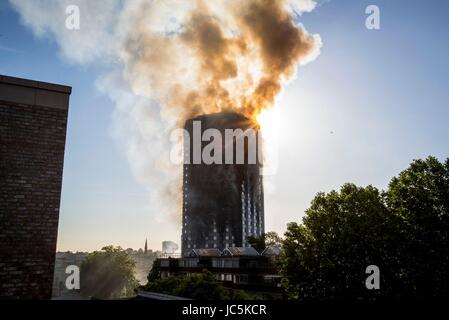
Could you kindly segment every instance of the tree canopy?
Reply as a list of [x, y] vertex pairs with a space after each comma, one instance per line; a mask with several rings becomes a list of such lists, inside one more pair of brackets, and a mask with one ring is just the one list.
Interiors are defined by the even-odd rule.
[[132, 295], [137, 285], [137, 281], [135, 277], [135, 261], [120, 247], [107, 246], [98, 251], [88, 254], [81, 264], [80, 291], [83, 296], [93, 297], [103, 299], [112, 299]]
[[160, 259], [156, 259], [153, 263], [149, 273], [147, 277], [148, 282], [152, 282], [157, 280], [160, 276]]
[[253, 236], [249, 236], [247, 240], [250, 245], [259, 252], [261, 252], [268, 246], [282, 246], [282, 239], [276, 232], [272, 231], [263, 234], [262, 236], [258, 237]]
[[[436, 297], [447, 295], [449, 274], [448, 254], [449, 242], [449, 158], [444, 165], [433, 157], [427, 159], [414, 161], [409, 168], [392, 180], [387, 191], [383, 192], [371, 186], [362, 188], [351, 184], [344, 184], [340, 191], [333, 191], [329, 193], [318, 193], [307, 210], [302, 224], [290, 223], [285, 234], [280, 269], [283, 276], [283, 284], [290, 298], [295, 299], [373, 298]], [[377, 265], [381, 273], [381, 290], [367, 290], [365, 286], [366, 270], [367, 265]]]
[[402, 218], [403, 222], [402, 229], [406, 242], [403, 263], [406, 267], [408, 284], [411, 289], [411, 295], [421, 298], [441, 297], [449, 295], [449, 158], [444, 163], [440, 163], [435, 157], [430, 157], [425, 160], [415, 160], [408, 169], [402, 172], [390, 182], [387, 194], [388, 205], [392, 212]]
[[210, 272], [205, 270], [201, 273], [188, 275], [172, 276], [152, 281], [143, 288], [148, 291], [152, 291], [172, 295], [201, 300], [230, 300], [230, 292], [224, 287], [222, 283], [215, 279], [215, 276]]

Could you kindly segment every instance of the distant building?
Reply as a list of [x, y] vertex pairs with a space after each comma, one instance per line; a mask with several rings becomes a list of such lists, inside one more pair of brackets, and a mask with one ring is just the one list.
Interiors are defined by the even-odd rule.
[[178, 250], [178, 244], [172, 241], [163, 241], [162, 244], [162, 252], [165, 254], [172, 254], [177, 252]]
[[205, 269], [213, 273], [217, 280], [221, 281], [226, 287], [258, 293], [267, 293], [280, 296], [282, 292], [276, 262], [280, 254], [280, 248], [269, 247], [260, 254], [252, 247], [229, 247], [220, 252], [218, 249], [192, 249], [181, 258], [164, 258], [160, 259], [160, 277], [163, 278], [175, 275], [188, 275], [194, 273], [201, 273]]
[[[233, 143], [223, 145], [222, 164], [193, 163], [194, 155], [194, 139], [197, 134], [194, 128], [198, 128], [197, 124], [201, 123], [200, 134], [209, 129], [215, 129], [219, 131], [222, 137], [226, 137], [225, 131], [230, 129], [244, 132], [248, 129], [253, 129], [258, 140], [258, 125], [240, 114], [232, 112], [222, 112], [214, 114], [200, 116], [186, 121], [185, 129], [190, 135], [184, 141], [186, 146], [185, 157], [188, 161], [184, 164], [183, 183], [182, 255], [185, 255], [193, 249], [198, 248], [214, 248], [222, 250], [228, 247], [248, 247], [247, 237], [252, 236], [260, 237], [264, 232], [264, 207], [263, 180], [260, 173], [261, 165], [257, 158], [254, 164], [247, 160], [249, 142], [243, 133], [233, 139]], [[243, 163], [237, 164], [235, 152], [233, 164], [225, 164], [227, 151], [236, 152], [238, 139], [244, 143], [244, 151], [245, 155]], [[255, 148], [259, 148], [257, 140]], [[203, 148], [207, 143], [203, 142]]]
[[16, 78], [0, 75], [0, 285], [0, 298], [21, 299], [51, 299], [58, 225], [68, 111], [71, 88], [66, 86]]

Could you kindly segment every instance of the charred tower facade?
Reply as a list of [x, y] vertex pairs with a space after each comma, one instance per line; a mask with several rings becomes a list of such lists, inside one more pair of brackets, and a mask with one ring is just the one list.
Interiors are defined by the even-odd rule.
[[[254, 151], [258, 153], [260, 146], [258, 126], [247, 118], [240, 114], [231, 112], [223, 112], [200, 116], [186, 121], [185, 128], [188, 134], [184, 138], [184, 153], [185, 159], [183, 173], [183, 197], [182, 254], [186, 255], [191, 249], [200, 248], [214, 248], [222, 250], [227, 247], [243, 247], [248, 246], [247, 240], [248, 236], [261, 236], [264, 232], [264, 207], [263, 184], [260, 157], [254, 157]], [[198, 147], [195, 151], [195, 143], [200, 144], [202, 150], [218, 137], [208, 134], [209, 129], [219, 132], [221, 137], [222, 154], [215, 155], [216, 149], [211, 153], [222, 160], [221, 163], [205, 163], [202, 158], [198, 164]], [[248, 132], [255, 132], [256, 141], [252, 140]], [[243, 163], [241, 156], [239, 161], [239, 150], [243, 150]], [[237, 148], [240, 142], [243, 148]], [[204, 133], [207, 139], [202, 139]], [[248, 154], [253, 153], [253, 158]]]

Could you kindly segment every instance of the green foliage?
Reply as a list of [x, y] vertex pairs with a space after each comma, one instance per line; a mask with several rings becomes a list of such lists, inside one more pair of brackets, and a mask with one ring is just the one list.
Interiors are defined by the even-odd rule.
[[282, 239], [276, 232], [272, 231], [264, 234], [265, 245], [268, 246], [282, 246]]
[[223, 286], [221, 282], [216, 280], [213, 274], [204, 269], [202, 273], [180, 276], [172, 276], [161, 279], [157, 279], [155, 278], [142, 288], [143, 290], [156, 292], [200, 300], [251, 300], [252, 296], [241, 290], [229, 290]]
[[152, 267], [147, 277], [148, 282], [152, 282], [158, 279], [159, 279], [160, 269], [160, 259], [155, 259], [157, 260], [154, 260]]
[[[291, 299], [314, 299], [355, 298], [370, 299], [374, 298], [435, 297], [447, 295], [449, 274], [448, 254], [449, 242], [448, 204], [449, 198], [449, 160], [444, 164], [439, 163], [434, 157], [413, 162], [410, 167], [391, 181], [388, 191], [383, 193], [371, 186], [361, 188], [351, 184], [345, 184], [339, 192], [333, 191], [327, 194], [319, 193], [312, 202], [301, 225], [294, 223], [289, 223], [283, 244], [283, 252], [280, 265], [284, 288]], [[365, 269], [370, 264], [376, 264], [381, 270], [381, 290], [367, 290], [364, 283], [366, 278]]]
[[425, 160], [417, 160], [412, 163], [409, 168], [401, 173], [390, 182], [387, 198], [388, 204], [392, 210], [404, 220], [403, 233], [407, 240], [405, 249], [408, 254], [403, 257], [404, 262], [407, 266], [407, 282], [411, 290], [412, 295], [420, 298], [445, 297], [449, 296], [449, 159], [444, 163], [440, 163], [435, 157], [430, 157]]
[[228, 300], [255, 300], [255, 296], [253, 296], [242, 290], [229, 290], [230, 299]]
[[[339, 192], [333, 191], [329, 194], [319, 193], [313, 201], [311, 206], [307, 211], [302, 226], [295, 223], [289, 224], [285, 237], [283, 254], [281, 258], [281, 272], [284, 276], [283, 282], [290, 297], [304, 299], [317, 299], [355, 297], [363, 296], [372, 292], [367, 291], [364, 284], [365, 274], [365, 269], [368, 265], [375, 264], [379, 266], [382, 271], [391, 272], [398, 268], [395, 262], [396, 245], [399, 236], [396, 231], [398, 220], [388, 212], [383, 197], [377, 189], [371, 186], [364, 188], [359, 188], [352, 184], [345, 184]], [[381, 292], [390, 292], [394, 288], [384, 286]], [[382, 276], [390, 277], [389, 273]]]
[[252, 236], [248, 236], [247, 239], [249, 245], [259, 252], [261, 252], [266, 248], [265, 241], [263, 236], [259, 237]]
[[261, 252], [268, 246], [282, 246], [282, 238], [275, 232], [272, 231], [270, 232], [265, 233], [260, 237], [249, 236], [247, 239], [248, 243], [255, 249], [259, 252]]
[[203, 273], [193, 274], [185, 276], [173, 276], [156, 280], [147, 284], [144, 289], [150, 291], [200, 300], [229, 300], [230, 296], [228, 290], [224, 288], [221, 282], [217, 281], [211, 272], [204, 270]]
[[135, 261], [120, 247], [107, 246], [98, 251], [88, 254], [81, 264], [80, 285], [80, 291], [83, 296], [99, 298], [100, 299], [112, 299], [132, 295], [137, 285], [137, 281], [135, 278]]

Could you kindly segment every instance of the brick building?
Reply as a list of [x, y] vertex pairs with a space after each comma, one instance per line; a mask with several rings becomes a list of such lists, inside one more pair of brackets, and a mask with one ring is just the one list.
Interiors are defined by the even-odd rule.
[[253, 247], [229, 247], [221, 251], [217, 249], [192, 249], [181, 258], [160, 258], [160, 277], [163, 278], [176, 275], [188, 275], [196, 273], [201, 273], [205, 270], [212, 272], [218, 280], [222, 282], [224, 286], [233, 289], [244, 290], [248, 292], [257, 293], [262, 296], [274, 298], [278, 298], [282, 297], [282, 290], [280, 284], [281, 278], [278, 273], [277, 263], [282, 250], [278, 247], [267, 247], [262, 253], [258, 253]]
[[0, 298], [25, 299], [49, 299], [51, 296], [57, 236], [63, 166], [70, 87], [4, 76], [0, 76]]

